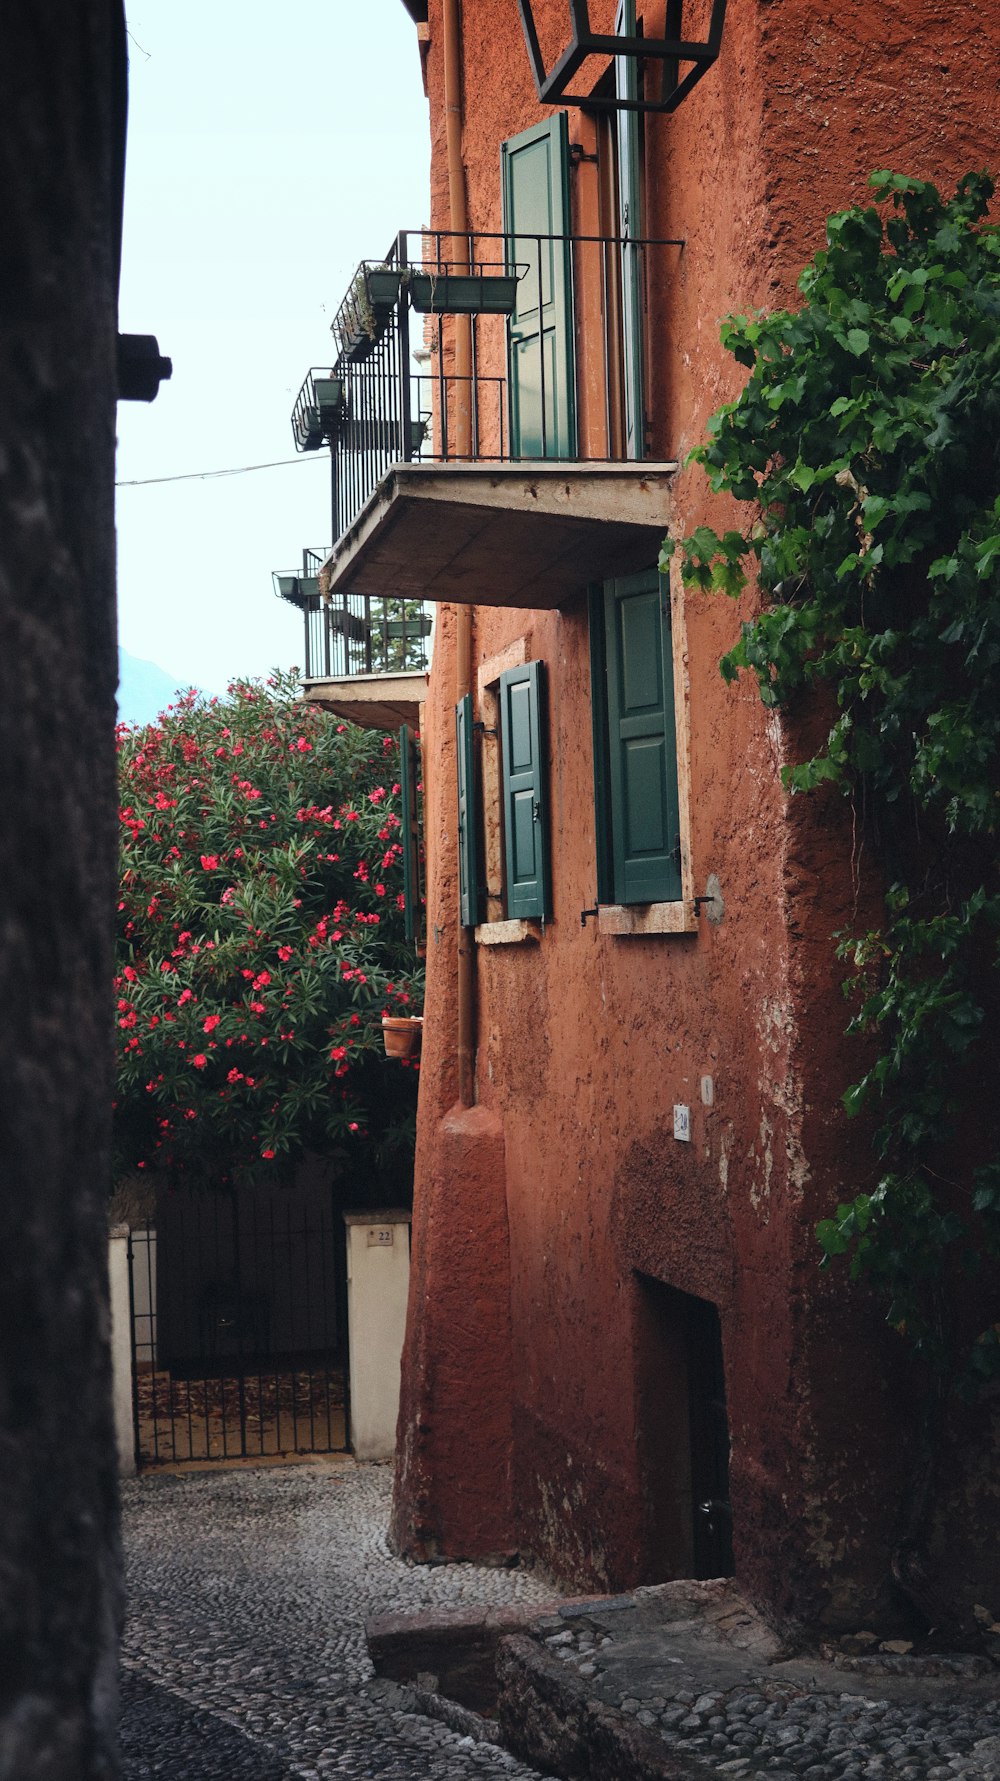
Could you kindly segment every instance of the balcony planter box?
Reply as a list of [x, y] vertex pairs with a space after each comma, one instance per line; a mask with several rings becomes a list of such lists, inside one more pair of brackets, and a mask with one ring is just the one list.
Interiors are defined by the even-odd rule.
[[374, 316], [381, 321], [387, 321], [398, 304], [402, 277], [401, 271], [387, 268], [366, 268], [364, 276], [368, 302]]
[[377, 635], [384, 635], [391, 640], [415, 641], [430, 636], [432, 628], [432, 619], [427, 614], [408, 620], [388, 620], [383, 624], [373, 620], [372, 630]]
[[340, 377], [321, 378], [313, 379], [313, 391], [323, 433], [328, 436], [335, 432], [341, 415], [343, 402], [343, 381]]
[[412, 272], [409, 281], [410, 300], [413, 308], [419, 313], [450, 314], [466, 314], [483, 313], [510, 315], [515, 310], [518, 280], [515, 274], [468, 274]]
[[421, 1044], [423, 1017], [395, 1017], [383, 1016], [382, 1023], [384, 1046], [387, 1057], [396, 1058], [410, 1058], [419, 1054]]
[[343, 636], [350, 641], [365, 642], [368, 636], [368, 628], [362, 618], [338, 608], [332, 607], [328, 609], [328, 621], [330, 632]]
[[294, 431], [295, 441], [300, 451], [310, 451], [318, 449], [323, 443], [324, 429], [320, 411], [317, 406], [305, 406], [297, 412], [294, 418]]
[[376, 342], [376, 336], [360, 326], [346, 333], [342, 339], [342, 348], [345, 356], [351, 363], [361, 363], [369, 357]]

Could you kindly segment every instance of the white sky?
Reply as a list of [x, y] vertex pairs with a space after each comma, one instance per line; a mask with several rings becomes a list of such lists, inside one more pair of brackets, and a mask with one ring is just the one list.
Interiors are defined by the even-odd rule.
[[[120, 325], [124, 332], [155, 334], [175, 370], [153, 404], [119, 404], [118, 482], [294, 458], [289, 414], [307, 369], [331, 360], [329, 325], [360, 258], [382, 257], [399, 227], [420, 227], [428, 212], [428, 109], [422, 91], [415, 27], [400, 0], [287, 0], [280, 6], [221, 0], [133, 0], [129, 7], [130, 105]], [[119, 637], [130, 654], [158, 663], [182, 684], [220, 692], [233, 674], [257, 673], [302, 662], [301, 616], [272, 594], [271, 570], [296, 568], [303, 547], [330, 544], [329, 454], [324, 448], [285, 467], [224, 479], [167, 483], [118, 490]]]

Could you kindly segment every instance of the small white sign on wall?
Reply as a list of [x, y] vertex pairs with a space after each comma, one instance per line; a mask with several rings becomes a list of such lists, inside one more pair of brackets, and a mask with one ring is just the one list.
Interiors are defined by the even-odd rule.
[[676, 1140], [684, 1142], [691, 1142], [690, 1107], [684, 1104], [674, 1104], [673, 1111], [673, 1132]]

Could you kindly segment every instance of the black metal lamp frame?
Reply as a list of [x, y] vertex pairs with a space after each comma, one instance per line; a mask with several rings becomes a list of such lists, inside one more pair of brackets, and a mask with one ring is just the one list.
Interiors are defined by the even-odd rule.
[[[687, 41], [681, 36], [683, 0], [667, 0], [666, 38], [594, 33], [590, 28], [588, 0], [568, 0], [573, 39], [548, 74], [545, 69], [533, 16], [531, 0], [517, 0], [539, 99], [543, 103], [585, 106], [589, 109], [610, 111], [625, 110], [666, 113], [673, 112], [719, 55], [727, 0], [713, 0], [707, 37], [702, 41]], [[585, 59], [593, 55], [659, 60], [664, 64], [663, 89], [658, 99], [570, 94], [566, 89]], [[681, 63], [694, 64], [682, 75]]]

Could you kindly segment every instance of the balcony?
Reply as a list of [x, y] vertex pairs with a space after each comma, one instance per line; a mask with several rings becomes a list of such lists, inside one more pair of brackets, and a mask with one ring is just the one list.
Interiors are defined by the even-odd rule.
[[274, 574], [275, 593], [302, 612], [304, 627], [304, 691], [311, 700], [364, 727], [390, 729], [404, 722], [418, 726], [419, 706], [425, 696], [433, 622], [431, 614], [420, 602], [342, 593], [325, 599], [321, 590], [321, 568], [329, 553], [319, 549], [306, 549], [301, 571]]
[[468, 601], [535, 607], [558, 606], [591, 580], [649, 565], [667, 527], [672, 462], [648, 417], [665, 410], [662, 372], [648, 349], [649, 294], [662, 291], [680, 244], [676, 241], [539, 234], [400, 233], [385, 260], [361, 265], [332, 325], [338, 354], [329, 370], [309, 372], [292, 414], [297, 449], [331, 449], [335, 544], [323, 567], [334, 597]]

